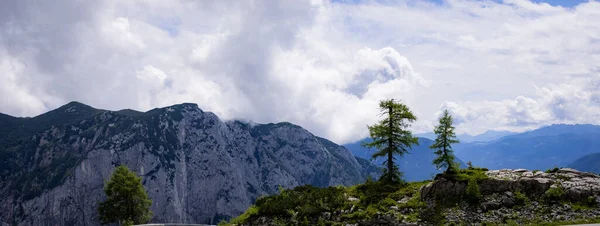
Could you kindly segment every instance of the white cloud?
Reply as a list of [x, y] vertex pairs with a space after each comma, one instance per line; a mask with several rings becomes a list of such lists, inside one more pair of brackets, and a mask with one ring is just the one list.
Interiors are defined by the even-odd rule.
[[460, 123], [459, 130], [472, 133], [492, 129], [521, 130], [555, 122], [595, 123], [599, 121], [599, 95], [600, 27], [600, 3], [590, 2], [571, 8], [557, 7], [523, 0], [489, 1], [449, 0], [440, 5], [421, 1], [406, 1], [379, 3], [344, 4], [325, 1], [171, 1], [152, 0], [75, 2], [63, 0], [44, 5], [33, 1], [8, 0], [0, 10], [0, 92], [3, 97], [0, 103], [0, 112], [21, 116], [33, 116], [75, 99], [100, 108], [113, 109], [131, 108], [141, 110], [185, 102], [195, 102], [205, 110], [214, 112], [225, 119], [237, 118], [259, 122], [289, 121], [305, 127], [314, 133], [342, 143], [360, 139], [367, 134], [366, 125], [376, 122], [378, 101], [387, 98], [401, 99], [420, 117], [413, 129], [420, 132], [432, 128], [441, 106], [451, 109]]
[[473, 131], [480, 132], [491, 129], [521, 131], [525, 129], [529, 129], [553, 123], [565, 123], [569, 124], [578, 123], [586, 123], [597, 124], [600, 119], [600, 90], [598, 85], [600, 81], [600, 77], [596, 76], [591, 76], [571, 84], [550, 85], [540, 88], [536, 88], [536, 96], [530, 97], [519, 96], [514, 99], [510, 99], [499, 101], [471, 102], [465, 102], [461, 104], [453, 102], [446, 102], [442, 107], [450, 110], [455, 116], [457, 124], [467, 124]]
[[[31, 83], [25, 78], [17, 76], [22, 73], [23, 69], [26, 65], [14, 58], [8, 55], [4, 52], [0, 52], [0, 76], [1, 83], [0, 84], [0, 93], [2, 108], [20, 115], [35, 114], [46, 109], [44, 105], [36, 96], [34, 96], [29, 88], [23, 85], [25, 83]], [[21, 103], [28, 103], [28, 105], [21, 105]]]

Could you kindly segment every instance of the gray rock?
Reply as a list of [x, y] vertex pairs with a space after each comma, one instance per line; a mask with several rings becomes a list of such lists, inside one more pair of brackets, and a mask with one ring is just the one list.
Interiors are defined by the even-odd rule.
[[412, 197], [407, 197], [409, 196], [402, 198], [401, 200], [397, 201], [397, 203], [402, 204], [407, 203], [411, 198]]
[[502, 205], [506, 207], [511, 208], [515, 205], [515, 200], [513, 196], [504, 196], [502, 199]]
[[501, 208], [501, 204], [497, 202], [486, 202], [481, 204], [482, 211], [486, 212], [492, 210], [496, 210]]
[[330, 220], [331, 219], [331, 215], [333, 215], [329, 212], [325, 212], [321, 214], [321, 217], [326, 220]]
[[[600, 176], [568, 169], [560, 170], [554, 173], [538, 173], [520, 172], [521, 170], [504, 170], [489, 170], [485, 173], [489, 178], [479, 182], [480, 191], [483, 196], [481, 203], [475, 208], [462, 201], [458, 206], [459, 210], [449, 209], [445, 214], [447, 222], [462, 222], [472, 226], [478, 222], [501, 222], [511, 219], [520, 224], [523, 219], [531, 219], [538, 218], [546, 221], [569, 220], [584, 218], [595, 218], [600, 213], [600, 209], [584, 210], [575, 211], [570, 205], [539, 203], [533, 197], [541, 198], [550, 187], [561, 187], [565, 189], [567, 201], [580, 202], [591, 196], [597, 197], [600, 192]], [[439, 177], [432, 182], [421, 188], [421, 200], [427, 203], [428, 212], [434, 210], [436, 197], [460, 196], [465, 194], [467, 182], [456, 182]], [[522, 192], [532, 199], [529, 205], [514, 208], [515, 202], [515, 195], [517, 191]], [[548, 213], [540, 215], [540, 213]]]

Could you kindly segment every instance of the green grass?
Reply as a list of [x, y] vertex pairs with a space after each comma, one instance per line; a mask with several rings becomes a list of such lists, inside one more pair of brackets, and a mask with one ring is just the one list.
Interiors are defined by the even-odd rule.
[[[427, 205], [420, 201], [420, 188], [430, 181], [395, 184], [387, 184], [372, 181], [363, 184], [347, 187], [342, 186], [325, 188], [318, 188], [307, 185], [294, 188], [290, 190], [282, 189], [279, 194], [260, 198], [243, 214], [226, 222], [219, 223], [222, 225], [227, 225], [248, 223], [260, 217], [276, 218], [289, 224], [300, 225], [334, 225], [340, 223], [321, 219], [321, 213], [326, 212], [334, 213], [342, 211], [347, 211], [354, 207], [354, 212], [338, 215], [342, 221], [350, 223], [357, 223], [361, 221], [367, 221], [377, 215], [384, 213], [395, 215], [399, 219], [404, 219], [415, 222], [419, 220], [419, 210]], [[396, 205], [398, 209], [409, 208], [413, 210], [410, 214], [401, 215], [390, 208]], [[396, 202], [406, 197], [410, 198], [405, 204]], [[347, 197], [356, 197], [360, 201], [349, 201]]]
[[595, 197], [594, 196], [590, 196], [580, 202], [571, 204], [572, 208], [577, 211], [588, 210], [598, 208], [598, 202], [597, 202]]
[[490, 178], [484, 173], [488, 171], [488, 168], [471, 167], [466, 169], [461, 169], [454, 173], [450, 174], [441, 174], [439, 175], [447, 179], [457, 181], [463, 182], [467, 182], [473, 179], [479, 182], [488, 178]]
[[253, 217], [257, 216], [258, 214], [258, 208], [254, 205], [252, 205], [241, 215], [237, 217], [230, 220], [229, 222], [223, 221], [218, 224], [220, 226], [234, 225], [238, 225], [246, 222]]
[[390, 194], [389, 197], [393, 199], [398, 200], [402, 199], [404, 197], [412, 197], [416, 194], [419, 193], [419, 189], [423, 186], [426, 185], [432, 181], [422, 181], [420, 182], [410, 182], [401, 187], [400, 189]]

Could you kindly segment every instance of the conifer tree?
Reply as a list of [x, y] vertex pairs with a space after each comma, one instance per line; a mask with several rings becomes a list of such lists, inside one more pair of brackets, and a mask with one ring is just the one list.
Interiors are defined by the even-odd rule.
[[448, 110], [444, 110], [442, 117], [439, 120], [439, 125], [435, 127], [434, 132], [437, 136], [434, 144], [429, 148], [434, 149], [434, 152], [437, 156], [437, 158], [433, 160], [433, 164], [436, 165], [437, 169], [446, 167], [446, 173], [449, 173], [457, 167], [454, 161], [454, 157], [453, 152], [451, 145], [459, 142], [455, 135], [452, 116], [449, 114]]
[[401, 156], [408, 152], [412, 145], [418, 145], [418, 138], [413, 136], [411, 132], [406, 129], [417, 119], [405, 104], [395, 101], [394, 99], [386, 100], [380, 102], [379, 107], [384, 118], [374, 125], [368, 127], [370, 135], [373, 141], [362, 145], [368, 148], [375, 148], [379, 150], [372, 155], [372, 159], [380, 157], [386, 157], [384, 172], [380, 180], [386, 183], [396, 183], [401, 181], [401, 173], [398, 167], [394, 162], [394, 155], [396, 154]]
[[145, 224], [151, 219], [152, 213], [149, 208], [152, 202], [149, 198], [141, 182], [141, 178], [131, 171], [125, 166], [122, 165], [117, 167], [111, 177], [110, 181], [105, 185], [104, 190], [108, 198], [106, 201], [100, 203], [98, 209], [102, 225], [116, 222], [122, 225], [135, 224]]

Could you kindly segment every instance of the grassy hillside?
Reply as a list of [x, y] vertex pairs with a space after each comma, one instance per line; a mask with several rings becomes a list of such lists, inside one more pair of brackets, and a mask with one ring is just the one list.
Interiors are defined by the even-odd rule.
[[[575, 177], [600, 182], [600, 176], [565, 169], [556, 169], [549, 173], [517, 170], [513, 171], [489, 171], [483, 168], [467, 168], [453, 174], [438, 174], [435, 180], [394, 184], [385, 184], [375, 181], [368, 181], [363, 184], [347, 187], [316, 188], [309, 186], [302, 186], [289, 190], [282, 189], [277, 195], [262, 197], [243, 214], [227, 222], [223, 221], [219, 225], [409, 225], [558, 225], [600, 222], [598, 196], [573, 192], [564, 186], [570, 175]], [[531, 184], [540, 177], [550, 180], [551, 184], [543, 183]], [[530, 178], [522, 180], [517, 178]]]

